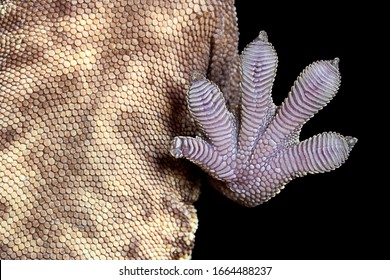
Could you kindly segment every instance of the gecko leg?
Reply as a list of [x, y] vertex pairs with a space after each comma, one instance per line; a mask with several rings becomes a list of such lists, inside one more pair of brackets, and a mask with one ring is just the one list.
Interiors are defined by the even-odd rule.
[[205, 138], [182, 136], [175, 137], [172, 143], [171, 154], [177, 158], [185, 158], [195, 163], [215, 178], [225, 183], [220, 190], [231, 198], [246, 206], [256, 206], [275, 196], [291, 179], [308, 174], [331, 171], [343, 164], [358, 139], [331, 132], [323, 133], [299, 142], [299, 136], [302, 126], [334, 97], [338, 90], [340, 82], [340, 77], [337, 58], [330, 61], [317, 61], [308, 66], [296, 80], [284, 102], [277, 108], [273, 102], [271, 92], [277, 68], [277, 55], [263, 30], [256, 39], [245, 48], [241, 55], [241, 94], [240, 119], [235, 118], [228, 110], [224, 98], [217, 85], [198, 73], [194, 74], [187, 96], [189, 110], [203, 132]]

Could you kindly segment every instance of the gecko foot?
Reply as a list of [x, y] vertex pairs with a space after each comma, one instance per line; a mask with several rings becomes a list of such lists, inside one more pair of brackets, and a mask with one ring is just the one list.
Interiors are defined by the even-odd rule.
[[273, 47], [268, 41], [267, 34], [263, 30], [257, 38], [245, 48], [241, 55], [241, 98], [239, 120], [228, 111], [223, 95], [217, 86], [198, 73], [194, 74], [187, 96], [189, 109], [206, 138], [179, 136], [173, 139], [171, 153], [175, 158], [185, 158], [195, 163], [215, 178], [225, 183], [219, 189], [230, 198], [246, 206], [256, 206], [275, 196], [291, 179], [308, 174], [330, 171], [342, 165], [358, 139], [331, 132], [322, 133], [300, 142], [299, 136], [302, 126], [334, 97], [340, 85], [340, 76], [338, 66], [339, 59], [319, 61], [312, 63], [300, 74], [287, 97], [279, 107], [275, 106], [272, 99], [271, 92], [277, 66], [277, 56]]

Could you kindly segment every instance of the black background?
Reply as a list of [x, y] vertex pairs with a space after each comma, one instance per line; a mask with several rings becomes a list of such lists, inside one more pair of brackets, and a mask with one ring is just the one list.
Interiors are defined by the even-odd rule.
[[[386, 169], [389, 165], [386, 157], [388, 142], [388, 118], [384, 109], [380, 109], [389, 90], [378, 85], [384, 81], [379, 78], [381, 71], [389, 72], [387, 68], [383, 69], [384, 61], [379, 51], [380, 41], [383, 36], [380, 32], [380, 7], [375, 11], [370, 8], [356, 4], [342, 8], [329, 2], [324, 2], [303, 6], [296, 5], [289, 7], [277, 2], [267, 4], [262, 1], [236, 1], [240, 38], [240, 50], [257, 36], [260, 30], [265, 29], [279, 56], [278, 72], [273, 90], [274, 101], [278, 106], [287, 95], [295, 79], [304, 68], [315, 60], [340, 58], [341, 86], [337, 95], [329, 104], [304, 126], [301, 135], [301, 140], [324, 131], [335, 131], [345, 135], [355, 136], [359, 139], [348, 160], [341, 168], [329, 173], [312, 175], [292, 180], [280, 194], [266, 203], [254, 208], [245, 208], [230, 201], [209, 186], [203, 186], [201, 196], [197, 204], [199, 223], [192, 259], [390, 259], [390, 248], [388, 224], [390, 210]], [[255, 2], [261, 3], [257, 8]]]

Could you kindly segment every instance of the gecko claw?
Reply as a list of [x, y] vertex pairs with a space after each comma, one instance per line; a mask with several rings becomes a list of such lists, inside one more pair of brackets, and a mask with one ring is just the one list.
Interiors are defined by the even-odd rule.
[[346, 141], [350, 151], [352, 150], [352, 149], [358, 141], [358, 139], [354, 137], [348, 136], [346, 136], [345, 139]]
[[177, 158], [181, 158], [183, 157], [182, 148], [181, 146], [182, 142], [180, 139], [180, 137], [176, 137], [172, 140], [171, 145], [171, 147], [170, 152], [173, 157]]
[[332, 65], [338, 68], [340, 60], [337, 56], [336, 58], [334, 58], [331, 62]]
[[262, 30], [263, 31], [260, 31], [258, 36], [257, 39], [264, 42], [268, 42], [268, 36], [266, 32]]

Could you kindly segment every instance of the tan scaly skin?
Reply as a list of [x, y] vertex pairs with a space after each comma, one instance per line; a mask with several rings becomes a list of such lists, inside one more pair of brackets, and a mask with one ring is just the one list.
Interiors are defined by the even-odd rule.
[[[173, 158], [170, 153], [171, 140], [178, 135], [196, 136], [197, 128], [187, 106], [186, 93], [194, 71], [201, 73], [220, 88], [232, 109], [239, 105], [240, 67], [237, 49], [238, 39], [234, 1], [211, 0], [187, 1], [108, 1], [86, 0], [67, 1], [47, 0], [1, 0], [0, 5], [0, 259], [177, 259], [190, 257], [197, 225], [196, 211], [192, 204], [199, 196], [199, 173], [190, 162]], [[226, 185], [222, 185], [221, 190], [234, 199]]]

